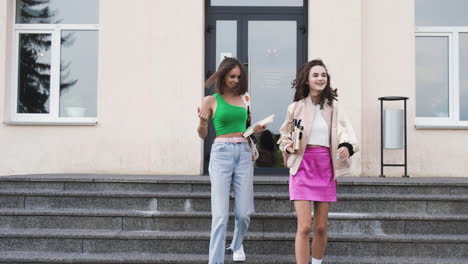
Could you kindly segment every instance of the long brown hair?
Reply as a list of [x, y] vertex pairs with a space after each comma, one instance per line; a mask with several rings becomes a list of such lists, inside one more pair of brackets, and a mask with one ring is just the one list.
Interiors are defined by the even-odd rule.
[[327, 104], [331, 106], [333, 104], [333, 100], [337, 100], [338, 95], [337, 94], [337, 89], [333, 89], [331, 86], [331, 81], [330, 76], [326, 67], [322, 60], [316, 59], [306, 63], [300, 67], [296, 75], [296, 79], [293, 81], [292, 86], [293, 89], [296, 89], [294, 97], [295, 102], [308, 97], [310, 92], [310, 89], [308, 83], [310, 69], [315, 66], [320, 66], [324, 67], [327, 73], [327, 82], [326, 86], [319, 96], [319, 103], [322, 109], [326, 99], [327, 100]]
[[205, 83], [205, 87], [208, 88], [214, 83], [215, 85], [215, 91], [220, 94], [224, 94], [225, 84], [224, 79], [229, 72], [236, 67], [236, 66], [240, 68], [241, 73], [240, 75], [240, 79], [237, 85], [234, 89], [234, 92], [239, 95], [245, 94], [248, 90], [247, 80], [244, 67], [242, 63], [238, 59], [234, 58], [225, 57], [220, 64], [217, 71], [209, 77]]

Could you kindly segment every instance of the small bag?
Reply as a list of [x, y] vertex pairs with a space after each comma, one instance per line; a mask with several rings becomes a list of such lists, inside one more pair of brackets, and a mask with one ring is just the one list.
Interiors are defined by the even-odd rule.
[[[258, 159], [259, 155], [258, 148], [257, 150], [256, 143], [256, 138], [252, 135], [251, 135], [247, 137], [252, 154], [252, 160], [254, 161]], [[248, 93], [244, 93], [246, 94], [241, 95], [241, 97], [243, 101], [247, 108], [248, 118], [247, 116], [246, 128], [248, 128], [251, 124], [250, 102], [250, 97]]]
[[252, 154], [252, 160], [254, 161], [258, 159], [259, 158], [259, 154], [258, 150], [256, 146], [256, 140], [254, 136], [252, 135], [248, 137], [249, 144]]

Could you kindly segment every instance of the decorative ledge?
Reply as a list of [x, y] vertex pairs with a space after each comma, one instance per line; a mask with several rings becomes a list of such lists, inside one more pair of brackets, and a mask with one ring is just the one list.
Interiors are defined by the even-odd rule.
[[94, 126], [98, 124], [98, 122], [96, 121], [91, 121], [93, 122], [88, 121], [78, 122], [80, 121], [66, 122], [62, 122], [56, 121], [58, 122], [48, 121], [44, 121], [46, 122], [40, 121], [6, 121], [2, 124], [9, 125], [14, 125], [23, 126], [21, 125], [28, 126]]
[[415, 125], [416, 130], [417, 129], [438, 130], [436, 129], [445, 130], [463, 130], [468, 129], [468, 126], [466, 125]]

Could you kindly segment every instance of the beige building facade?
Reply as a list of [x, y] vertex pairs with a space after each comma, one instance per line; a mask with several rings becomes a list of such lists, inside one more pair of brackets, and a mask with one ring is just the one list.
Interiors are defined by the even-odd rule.
[[[203, 141], [198, 138], [196, 130], [198, 120], [196, 110], [205, 93], [204, 87], [206, 60], [205, 38], [206, 30], [206, 2], [201, 0], [194, 1], [176, 0], [169, 1], [140, 0], [133, 3], [119, 0], [99, 0], [98, 19], [89, 28], [98, 34], [97, 54], [96, 115], [85, 118], [59, 118], [48, 115], [40, 120], [24, 118], [17, 114], [18, 104], [14, 95], [18, 85], [18, 38], [23, 30], [40, 30], [20, 27], [15, 22], [16, 0], [0, 0], [0, 115], [3, 119], [0, 129], [0, 175], [51, 173], [171, 174], [198, 175], [203, 174]], [[333, 86], [337, 88], [342, 102], [348, 112], [362, 149], [354, 158], [353, 175], [358, 176], [378, 176], [380, 172], [380, 104], [377, 97], [398, 95], [409, 97], [407, 119], [408, 147], [408, 175], [413, 176], [468, 176], [467, 129], [464, 125], [432, 127], [416, 126], [416, 47], [415, 2], [406, 0], [333, 0], [325, 1], [311, 0], [305, 5], [307, 16], [307, 58], [323, 58], [332, 77]], [[386, 162], [403, 163], [403, 150], [385, 150]], [[403, 168], [385, 168], [385, 176], [402, 176]], [[386, 107], [402, 109], [402, 103], [386, 103]], [[275, 122], [282, 122], [283, 116], [277, 116]]]

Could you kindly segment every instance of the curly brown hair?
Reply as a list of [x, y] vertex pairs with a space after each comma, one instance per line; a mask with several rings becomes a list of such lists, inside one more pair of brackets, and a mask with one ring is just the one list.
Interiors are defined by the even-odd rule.
[[331, 81], [330, 76], [326, 67], [322, 60], [316, 59], [308, 62], [301, 66], [298, 71], [296, 75], [296, 79], [292, 83], [292, 88], [296, 89], [294, 97], [294, 102], [295, 102], [308, 97], [310, 92], [310, 89], [308, 83], [310, 69], [315, 66], [320, 66], [324, 67], [327, 73], [327, 82], [326, 86], [319, 96], [319, 103], [322, 110], [325, 102], [327, 99], [327, 104], [331, 106], [333, 104], [333, 100], [337, 100], [338, 95], [337, 93], [337, 89], [333, 89], [331, 86]]
[[206, 88], [210, 87], [214, 82], [215, 86], [215, 91], [220, 94], [224, 94], [225, 85], [224, 81], [225, 77], [230, 71], [236, 67], [236, 66], [240, 68], [241, 73], [240, 75], [240, 79], [237, 85], [234, 89], [234, 91], [237, 95], [241, 95], [245, 94], [248, 90], [247, 80], [245, 72], [243, 65], [239, 60], [235, 58], [225, 57], [220, 64], [217, 71], [209, 77], [205, 84]]

